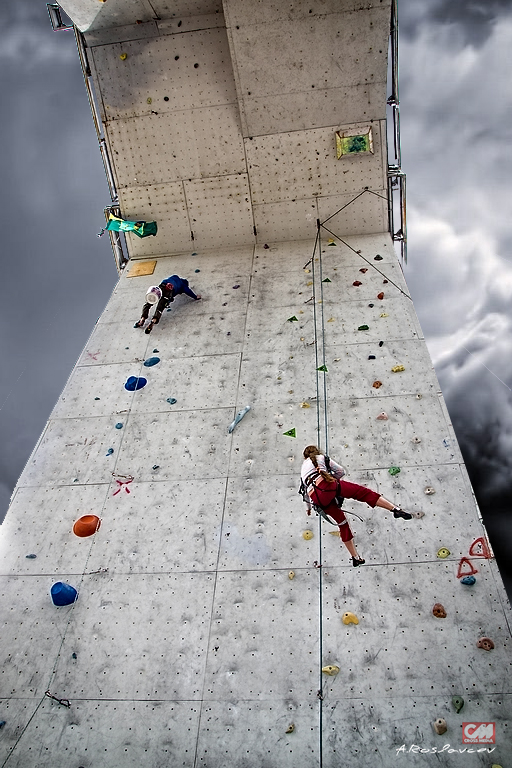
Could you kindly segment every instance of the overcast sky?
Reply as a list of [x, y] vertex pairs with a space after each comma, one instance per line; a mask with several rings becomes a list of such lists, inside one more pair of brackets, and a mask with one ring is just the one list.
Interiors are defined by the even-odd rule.
[[[399, 0], [402, 164], [407, 174], [409, 259], [406, 276], [505, 582], [512, 594], [512, 425], [512, 218], [511, 214], [512, 4], [511, 0]], [[96, 238], [109, 197], [72, 32], [52, 32], [44, 0], [19, 0], [0, 5], [0, 77], [3, 115], [0, 124], [2, 163], [1, 208], [3, 212], [0, 357], [0, 520], [6, 511], [12, 490], [77, 359], [118, 278], [108, 238]]]

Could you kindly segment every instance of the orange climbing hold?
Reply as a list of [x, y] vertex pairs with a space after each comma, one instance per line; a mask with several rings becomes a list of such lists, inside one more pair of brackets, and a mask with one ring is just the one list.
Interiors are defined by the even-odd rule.
[[384, 292], [380, 292], [377, 296], [378, 299], [381, 300], [384, 298]]

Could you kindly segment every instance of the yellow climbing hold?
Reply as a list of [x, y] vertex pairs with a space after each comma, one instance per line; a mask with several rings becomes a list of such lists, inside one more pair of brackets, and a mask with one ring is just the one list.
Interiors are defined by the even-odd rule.
[[334, 322], [335, 320], [336, 319], [332, 317], [330, 318], [329, 318], [327, 322]]
[[302, 535], [305, 540], [309, 540], [313, 538], [314, 535], [312, 531], [310, 530], [305, 530]]
[[304, 409], [309, 408], [311, 407], [309, 403], [305, 402], [301, 402], [300, 405], [300, 407]]
[[331, 676], [335, 676], [339, 673], [340, 669], [337, 665], [327, 665], [322, 668], [322, 672], [326, 674]]
[[306, 283], [306, 287], [307, 285], [308, 287], [313, 285], [313, 281], [309, 281]]
[[124, 61], [125, 60], [127, 59], [127, 53], [124, 53], [124, 52], [120, 54], [119, 58]]
[[451, 553], [450, 552], [446, 547], [441, 547], [437, 553], [437, 557], [443, 559], [447, 558]]
[[295, 573], [292, 569], [288, 574], [288, 578], [292, 581], [295, 576]]
[[401, 372], [405, 370], [405, 367], [402, 365], [397, 365], [393, 367], [392, 367], [391, 371], [394, 372]]
[[309, 269], [305, 269], [304, 271], [305, 273], [309, 273], [312, 271]]
[[382, 318], [388, 317], [390, 315], [387, 313], [381, 313], [380, 316]]
[[342, 617], [342, 620], [345, 625], [354, 624], [358, 624], [359, 620], [355, 614], [351, 612], [345, 612]]
[[292, 723], [291, 723], [286, 730], [285, 733], [289, 734], [294, 732], [295, 728], [294, 724]]
[[341, 537], [340, 531], [339, 530], [335, 530], [333, 531], [329, 531], [329, 534], [337, 537]]
[[147, 101], [148, 104], [152, 104], [152, 97], [148, 97], [146, 101]]

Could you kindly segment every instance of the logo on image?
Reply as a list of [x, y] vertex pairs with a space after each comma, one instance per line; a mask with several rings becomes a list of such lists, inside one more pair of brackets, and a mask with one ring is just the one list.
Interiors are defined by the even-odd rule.
[[470, 723], [464, 722], [462, 725], [462, 742], [465, 744], [495, 744], [495, 722], [482, 722]]

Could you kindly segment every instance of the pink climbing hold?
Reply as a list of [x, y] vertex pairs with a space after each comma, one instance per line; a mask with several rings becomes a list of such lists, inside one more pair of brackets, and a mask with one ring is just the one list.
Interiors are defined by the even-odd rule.
[[459, 563], [457, 574], [457, 578], [459, 578], [471, 575], [479, 572], [472, 564], [468, 558], [462, 557]]
[[[487, 543], [483, 537], [479, 537], [470, 545], [469, 550], [469, 555], [476, 557], [483, 557], [489, 559], [492, 557], [489, 547]], [[475, 551], [476, 548], [480, 551]]]
[[388, 415], [383, 411], [376, 417], [378, 421], [379, 420], [388, 420]]

